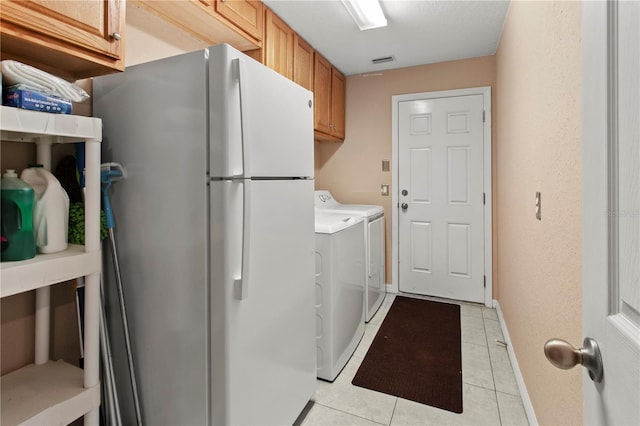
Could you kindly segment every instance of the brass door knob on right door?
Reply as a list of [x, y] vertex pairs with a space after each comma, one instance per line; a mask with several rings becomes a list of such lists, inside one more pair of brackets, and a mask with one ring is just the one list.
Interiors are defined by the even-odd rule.
[[588, 337], [583, 340], [583, 348], [576, 348], [565, 340], [554, 338], [547, 341], [544, 346], [544, 352], [547, 359], [556, 367], [562, 369], [569, 369], [579, 364], [583, 365], [588, 370], [590, 378], [596, 382], [601, 382], [603, 375], [603, 367], [602, 360], [598, 344], [593, 338]]

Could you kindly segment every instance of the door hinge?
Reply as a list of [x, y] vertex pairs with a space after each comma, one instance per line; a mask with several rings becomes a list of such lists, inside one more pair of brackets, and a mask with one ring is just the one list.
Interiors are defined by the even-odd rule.
[[483, 282], [485, 290], [486, 288], [486, 275], [483, 276]]
[[486, 114], [485, 110], [483, 110], [483, 114], [482, 119], [483, 119], [483, 123], [486, 122]]
[[483, 193], [483, 205], [486, 204], [486, 193]]

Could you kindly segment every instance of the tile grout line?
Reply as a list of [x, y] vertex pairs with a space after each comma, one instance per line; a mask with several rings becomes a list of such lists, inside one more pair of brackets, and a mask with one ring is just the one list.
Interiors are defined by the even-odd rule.
[[490, 365], [492, 378], [494, 386], [494, 390], [493, 390], [496, 403], [496, 407], [498, 412], [498, 418], [501, 426], [502, 424], [502, 418], [499, 401], [498, 401], [496, 381], [495, 378], [493, 364], [491, 355], [491, 351], [489, 348], [489, 339], [487, 331], [487, 323], [486, 325], [484, 314], [483, 315], [483, 325], [489, 358]]
[[[387, 426], [389, 426], [390, 425], [385, 425], [385, 423], [381, 423], [377, 421], [363, 417], [360, 415], [356, 414], [346, 411], [333, 407], [323, 404], [316, 402], [313, 403], [319, 405], [320, 405], [331, 410], [333, 410], [350, 416], [359, 418], [376, 424]], [[395, 404], [394, 406], [394, 411], [395, 409]]]
[[395, 414], [396, 409], [399, 399], [400, 398], [396, 397], [396, 402], [395, 400], [394, 406], [393, 408], [391, 417], [389, 421], [389, 426], [393, 423], [393, 418]]

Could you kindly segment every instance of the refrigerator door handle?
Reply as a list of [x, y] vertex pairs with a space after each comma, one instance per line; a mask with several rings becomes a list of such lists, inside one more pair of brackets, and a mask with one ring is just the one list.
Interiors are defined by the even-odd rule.
[[250, 178], [249, 158], [248, 133], [248, 110], [247, 87], [246, 66], [244, 60], [240, 58], [234, 58], [232, 62], [236, 77], [238, 81], [240, 112], [241, 134], [242, 146], [243, 168], [242, 176], [246, 178]]
[[367, 223], [366, 218], [365, 219], [365, 238], [366, 244], [365, 248], [366, 260], [366, 266], [367, 276], [369, 279], [372, 278], [371, 271], [371, 252], [370, 248], [371, 244], [370, 242], [371, 232], [371, 226], [373, 222]]
[[250, 229], [251, 207], [251, 180], [244, 180], [242, 184], [243, 186], [243, 218], [242, 233], [241, 256], [241, 261], [240, 276], [234, 279], [234, 291], [236, 299], [243, 300], [248, 297], [248, 288], [250, 272], [249, 266], [250, 260], [250, 248], [251, 234]]

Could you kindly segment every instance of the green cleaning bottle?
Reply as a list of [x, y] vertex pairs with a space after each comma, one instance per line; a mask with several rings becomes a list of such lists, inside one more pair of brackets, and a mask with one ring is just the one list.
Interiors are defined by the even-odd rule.
[[1, 180], [1, 219], [0, 223], [1, 231], [1, 253], [0, 260], [5, 261], [16, 261], [29, 259], [34, 257], [36, 253], [35, 235], [33, 229], [33, 222], [34, 192], [33, 188], [18, 178], [14, 170], [7, 170]]

